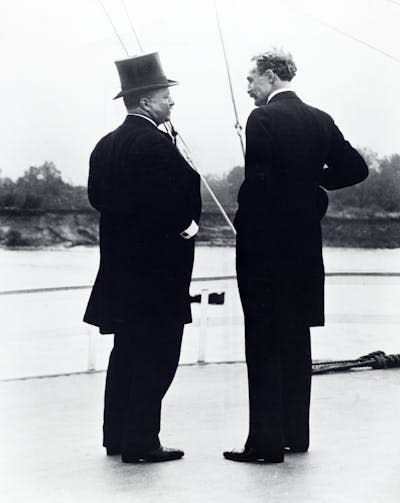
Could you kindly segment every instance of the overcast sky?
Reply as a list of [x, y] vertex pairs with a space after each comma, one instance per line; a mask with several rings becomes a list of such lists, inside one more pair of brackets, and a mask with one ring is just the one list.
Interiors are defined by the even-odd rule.
[[[111, 100], [120, 88], [114, 60], [127, 57], [97, 0], [0, 0], [0, 50], [2, 74], [0, 89], [2, 119], [0, 168], [3, 176], [17, 177], [31, 165], [40, 165], [46, 160], [54, 161], [66, 179], [78, 184], [86, 184], [89, 155], [98, 139], [121, 123], [125, 115], [122, 100]], [[400, 64], [336, 32], [322, 23], [326, 23], [372, 45], [400, 60], [399, 26], [400, 22], [400, 6], [389, 0], [318, 0], [249, 1], [219, 0], [218, 4], [241, 122], [243, 127], [254, 103], [246, 95], [246, 76], [251, 56], [273, 45], [283, 46], [293, 53], [299, 71], [292, 84], [303, 100], [330, 113], [349, 140], [356, 146], [365, 146], [383, 155], [400, 152], [400, 111], [399, 98]], [[242, 162], [240, 147], [233, 125], [235, 121], [215, 17], [214, 0], [148, 0], [144, 1], [124, 0], [146, 52], [159, 51], [167, 77], [180, 81], [180, 85], [171, 89], [176, 104], [173, 113], [173, 121], [189, 146], [195, 161], [204, 173], [222, 173]], [[103, 0], [131, 55], [139, 53], [120, 0]]]

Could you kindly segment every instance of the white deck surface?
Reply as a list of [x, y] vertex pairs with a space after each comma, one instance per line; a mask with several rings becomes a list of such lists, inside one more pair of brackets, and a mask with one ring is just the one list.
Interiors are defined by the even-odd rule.
[[[101, 432], [104, 373], [0, 382], [0, 503], [100, 503], [104, 502], [161, 503], [400, 503], [400, 370], [364, 371], [315, 377], [313, 381], [311, 450], [308, 454], [288, 455], [284, 464], [276, 465], [253, 465], [232, 463], [223, 459], [222, 450], [242, 447], [247, 427], [247, 398], [245, 365], [238, 363], [229, 365], [181, 366], [164, 403], [162, 441], [167, 446], [184, 448], [186, 455], [181, 461], [149, 465], [123, 465], [118, 458], [107, 458], [101, 445]], [[0, 303], [2, 323], [0, 365], [0, 379], [86, 370], [88, 363], [88, 333], [94, 333], [96, 369], [105, 368], [112, 343], [112, 336], [100, 337], [80, 320], [90, 291], [80, 291], [3, 296]], [[354, 358], [378, 349], [391, 353], [400, 353], [399, 330], [400, 278], [327, 278], [326, 301], [327, 327], [312, 330], [313, 359]], [[0, 251], [2, 289], [34, 288], [92, 283], [97, 265], [98, 251], [94, 249], [22, 252]], [[193, 283], [191, 293], [199, 293], [202, 288], [226, 292], [225, 306], [209, 306], [205, 352], [207, 361], [243, 360], [243, 320], [235, 281]], [[328, 271], [398, 271], [399, 250], [382, 251], [327, 249], [325, 259]], [[234, 275], [234, 249], [204, 248], [197, 251], [196, 276]], [[192, 307], [196, 323], [186, 326], [181, 363], [197, 361], [200, 336], [199, 305]]]
[[245, 364], [181, 366], [165, 400], [162, 435], [163, 445], [184, 448], [185, 456], [182, 460], [158, 464], [125, 465], [116, 457], [106, 457], [101, 444], [101, 422], [104, 373], [6, 382], [0, 382], [1, 417], [0, 498], [1, 503], [27, 502], [56, 503], [100, 503], [104, 502], [175, 503], [248, 503], [398, 503], [400, 499], [400, 370], [362, 371], [313, 377], [311, 440], [310, 453], [287, 455], [285, 463], [277, 465], [259, 465], [236, 463], [224, 460], [222, 450], [242, 446], [247, 426], [247, 400]]

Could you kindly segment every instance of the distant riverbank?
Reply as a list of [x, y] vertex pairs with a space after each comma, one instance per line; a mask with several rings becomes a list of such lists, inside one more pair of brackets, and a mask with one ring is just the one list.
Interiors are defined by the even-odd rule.
[[[91, 210], [64, 210], [50, 211], [28, 210], [1, 210], [0, 215], [0, 246], [11, 248], [39, 248], [53, 246], [63, 246], [68, 247], [98, 244], [98, 213]], [[383, 215], [365, 218], [364, 217], [328, 215], [322, 221], [324, 241], [325, 246], [369, 248], [400, 248], [400, 216]], [[216, 246], [234, 246], [235, 239], [229, 227], [219, 213], [205, 211], [202, 216], [200, 231], [197, 240], [198, 244]]]

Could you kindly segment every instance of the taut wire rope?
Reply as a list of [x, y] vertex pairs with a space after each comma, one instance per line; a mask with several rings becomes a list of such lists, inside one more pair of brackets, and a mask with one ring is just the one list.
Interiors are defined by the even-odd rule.
[[[330, 24], [290, 4], [290, 10], [294, 10], [304, 17], [308, 19], [345, 37], [376, 52], [397, 63], [400, 63], [400, 59], [374, 45], [367, 42], [341, 29], [336, 26]], [[400, 2], [397, 2], [393, 0], [387, 0], [396, 5], [400, 6]], [[285, 3], [285, 6], [288, 10], [289, 6]]]
[[115, 34], [120, 42], [127, 56], [129, 54], [125, 45], [116, 28], [112, 21], [112, 20], [109, 14], [102, 1], [103, 0], [98, 0], [98, 1], [102, 8], [107, 18], [113, 29]]
[[125, 12], [127, 18], [129, 22], [130, 26], [135, 38], [137, 44], [139, 48], [142, 53], [144, 52], [137, 33], [130, 16], [125, 4], [124, 0], [121, 0], [121, 3]]
[[400, 2], [393, 0], [386, 0], [389, 2], [398, 6], [400, 6]]
[[392, 55], [378, 48], [373, 45], [358, 38], [330, 24], [313, 17], [312, 15], [308, 17], [319, 24], [328, 28], [331, 30], [336, 32], [374, 51], [400, 64], [400, 59], [399, 59]]
[[241, 132], [242, 132], [242, 127], [240, 123], [234, 94], [231, 76], [229, 64], [226, 52], [226, 49], [220, 19], [219, 12], [218, 14], [217, 0], [214, 0], [214, 4], [215, 8], [216, 18], [220, 39], [223, 53], [225, 62], [226, 69], [230, 90], [231, 98], [235, 116], [236, 121], [235, 126], [236, 131], [240, 141], [243, 157], [245, 160], [245, 151], [244, 144]]

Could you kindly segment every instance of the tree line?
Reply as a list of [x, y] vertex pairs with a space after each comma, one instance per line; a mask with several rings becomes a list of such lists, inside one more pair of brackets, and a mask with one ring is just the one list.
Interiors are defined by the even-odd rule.
[[[400, 154], [396, 154], [386, 157], [379, 157], [376, 153], [366, 149], [360, 149], [361, 153], [370, 169], [369, 177], [362, 183], [355, 186], [335, 191], [329, 191], [328, 196], [330, 201], [328, 214], [335, 214], [341, 216], [381, 216], [400, 213]], [[239, 188], [243, 180], [244, 172], [242, 167], [236, 166], [228, 173], [222, 176], [209, 175], [206, 177], [209, 184], [224, 207], [231, 213], [235, 212], [237, 205], [236, 200]], [[202, 188], [203, 206], [206, 211], [213, 211], [215, 204], [204, 186]]]
[[43, 165], [37, 167], [32, 166], [24, 172], [25, 173], [14, 182], [11, 178], [0, 177], [0, 208], [7, 209], [32, 210], [75, 210], [86, 209], [90, 207], [87, 197], [87, 191], [85, 187], [81, 186], [76, 186], [63, 180], [61, 173], [56, 167], [53, 162], [45, 161]]
[[[77, 186], [63, 180], [61, 172], [57, 169], [53, 162], [46, 161], [40, 166], [31, 166], [15, 181], [9, 178], [0, 176], [0, 209], [33, 210], [86, 210], [91, 207], [88, 201], [86, 186]], [[396, 154], [386, 157], [379, 157], [376, 153], [363, 148], [362, 153], [370, 169], [370, 174], [366, 181], [356, 186], [336, 191], [329, 192], [330, 206], [329, 212], [344, 215], [365, 215], [369, 216], [400, 212], [400, 155]], [[243, 180], [244, 172], [243, 167], [237, 165], [227, 173], [220, 176], [214, 175], [206, 175], [206, 179], [221, 203], [229, 213], [233, 213], [237, 205], [236, 201], [239, 188]], [[205, 211], [212, 212], [217, 211], [215, 204], [203, 184], [202, 188], [203, 206]]]

